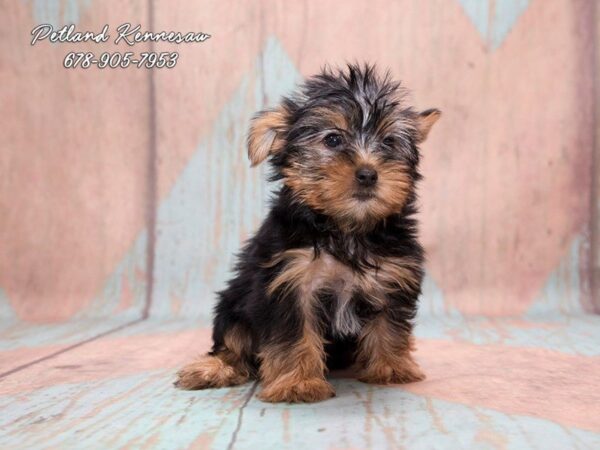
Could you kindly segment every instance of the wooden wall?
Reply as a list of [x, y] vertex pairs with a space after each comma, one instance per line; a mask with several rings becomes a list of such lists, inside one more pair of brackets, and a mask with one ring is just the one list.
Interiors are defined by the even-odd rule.
[[[411, 89], [416, 107], [438, 107], [445, 113], [423, 149], [425, 179], [421, 186], [422, 235], [429, 257], [423, 311], [435, 313], [518, 315], [592, 311], [592, 258], [598, 256], [598, 157], [594, 158], [596, 57], [598, 40], [592, 0], [468, 0], [299, 2], [34, 0], [0, 2], [0, 315], [10, 321], [61, 322], [100, 317], [209, 317], [215, 289], [222, 287], [232, 262], [232, 254], [259, 224], [268, 194], [264, 168], [250, 169], [243, 145], [248, 121], [254, 111], [274, 103], [304, 76], [315, 73], [325, 63], [342, 64], [346, 61], [370, 61], [389, 69]], [[127, 47], [112, 44], [29, 44], [31, 28], [42, 22], [75, 23], [79, 29], [99, 31], [104, 24], [141, 23], [145, 30], [205, 31], [213, 36], [202, 45], [138, 44], [133, 51], [180, 51], [180, 58], [175, 69], [66, 70], [61, 62], [68, 51], [128, 51]]]

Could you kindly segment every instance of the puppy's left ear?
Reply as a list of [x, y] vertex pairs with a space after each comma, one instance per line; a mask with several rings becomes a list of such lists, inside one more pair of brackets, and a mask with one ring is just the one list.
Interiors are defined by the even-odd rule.
[[421, 143], [425, 141], [432, 127], [437, 121], [441, 115], [441, 111], [437, 109], [429, 109], [420, 113], [417, 118], [417, 144]]
[[285, 144], [285, 141], [283, 136], [287, 127], [287, 113], [283, 107], [275, 109], [261, 111], [252, 119], [248, 137], [248, 154], [252, 167], [258, 165], [270, 155], [274, 154], [282, 150]]

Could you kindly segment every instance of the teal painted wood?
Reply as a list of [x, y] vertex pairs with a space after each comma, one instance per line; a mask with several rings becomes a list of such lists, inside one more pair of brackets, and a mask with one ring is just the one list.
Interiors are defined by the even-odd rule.
[[416, 335], [421, 338], [434, 339], [457, 339], [478, 344], [500, 344], [518, 347], [532, 347], [558, 350], [567, 354], [593, 356], [600, 355], [600, 316], [587, 314], [583, 307], [586, 297], [585, 292], [586, 286], [581, 277], [581, 262], [586, 258], [588, 241], [580, 235], [573, 239], [569, 250], [556, 269], [548, 277], [546, 282], [526, 314], [519, 318], [495, 318], [464, 315], [460, 311], [444, 302], [444, 294], [430, 274], [425, 276], [416, 325]]
[[48, 23], [54, 26], [60, 26], [68, 24], [77, 24], [85, 11], [90, 7], [92, 0], [24, 0], [31, 1], [33, 7], [32, 9], [34, 18], [37, 23]]
[[131, 319], [141, 317], [146, 307], [148, 284], [148, 277], [146, 273], [148, 256], [147, 252], [148, 244], [148, 234], [146, 229], [139, 234], [126, 254], [116, 266], [114, 271], [106, 280], [101, 290], [96, 294], [87, 307], [75, 315], [72, 320], [95, 318], [109, 318], [118, 316]]
[[177, 390], [172, 385], [173, 371], [158, 371], [125, 377], [77, 384], [59, 385], [33, 392], [0, 398], [0, 430], [0, 448], [55, 448], [74, 449], [141, 448], [225, 448], [230, 441], [238, 422], [238, 412], [252, 389], [252, 385], [229, 389], [188, 392]]
[[10, 304], [9, 300], [4, 290], [0, 286], [0, 320], [7, 321], [13, 321], [18, 319], [13, 309]]
[[[600, 356], [600, 317], [592, 315], [548, 315], [530, 319], [504, 318], [491, 318], [483, 316], [464, 316], [454, 310], [454, 314], [442, 315], [433, 315], [425, 313], [419, 313], [415, 332], [417, 337], [425, 339], [459, 340], [463, 342], [481, 345], [500, 344], [515, 347], [529, 347], [555, 350], [571, 355]], [[111, 337], [154, 335], [195, 330], [208, 325], [205, 320], [192, 317], [188, 318], [174, 317], [165, 319], [153, 318], [133, 324], [125, 317], [118, 317], [111, 320], [82, 320], [65, 324], [49, 325], [32, 325], [2, 322], [3, 327], [0, 331], [0, 352], [14, 351], [23, 348], [27, 351], [36, 350], [32, 360], [109, 332]], [[20, 364], [12, 364], [4, 358], [0, 372], [11, 369]], [[205, 350], [199, 348], [198, 352]]]
[[459, 0], [465, 11], [486, 43], [488, 43], [492, 49], [498, 48], [516, 23], [521, 15], [529, 6], [530, 0]]
[[5, 448], [98, 448], [191, 448], [214, 449], [232, 448], [237, 449], [300, 449], [359, 448], [363, 449], [430, 448], [572, 448], [591, 449], [600, 446], [600, 434], [558, 424], [548, 420], [521, 415], [509, 414], [481, 407], [473, 407], [413, 394], [399, 388], [370, 386], [351, 380], [333, 379], [338, 397], [320, 404], [283, 405], [266, 404], [253, 397], [253, 384], [227, 389], [185, 392], [172, 388], [173, 371], [155, 371], [136, 375], [105, 380], [56, 386], [28, 393], [0, 397], [0, 430], [0, 447]]
[[263, 403], [253, 398], [244, 409], [241, 426], [232, 449], [240, 450], [260, 448], [265, 450], [272, 449], [312, 450], [338, 448], [357, 449], [429, 449], [433, 448], [472, 449], [504, 448], [511, 449], [564, 448], [597, 448], [600, 444], [600, 435], [588, 431], [565, 427], [550, 421], [526, 416], [508, 414], [481, 407], [473, 407], [416, 395], [397, 388], [368, 386], [356, 381], [339, 379], [333, 381], [338, 397], [320, 404], [306, 405], [272, 405]]
[[566, 354], [575, 355], [596, 356], [600, 355], [600, 316], [587, 314], [579, 316], [566, 315], [562, 316], [546, 316], [541, 320], [527, 320], [515, 318], [492, 318], [484, 316], [436, 316], [419, 314], [416, 320], [415, 334], [418, 338], [429, 339], [456, 340], [481, 345], [499, 344], [511, 347], [526, 347], [560, 351]]
[[459, 0], [462, 7], [467, 15], [473, 23], [473, 24], [484, 40], [487, 40], [489, 23], [489, 16], [490, 6], [488, 0]]
[[587, 274], [583, 276], [582, 272], [588, 270], [586, 259], [589, 252], [589, 240], [582, 235], [578, 235], [572, 241], [568, 251], [559, 263], [557, 267], [548, 277], [540, 292], [524, 315], [528, 318], [537, 319], [552, 315], [564, 316], [572, 314], [581, 315], [586, 312], [586, 307], [591, 310], [589, 295], [590, 288]]
[[56, 324], [29, 324], [17, 321], [0, 321], [0, 351], [15, 349], [23, 347], [66, 346], [83, 341], [129, 323], [136, 319], [126, 316], [117, 317], [100, 320], [94, 319], [80, 320]]

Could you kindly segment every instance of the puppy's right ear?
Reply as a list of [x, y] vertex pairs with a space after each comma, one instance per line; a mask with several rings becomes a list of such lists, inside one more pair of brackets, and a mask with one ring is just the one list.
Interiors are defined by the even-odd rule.
[[248, 137], [248, 154], [252, 167], [258, 165], [270, 155], [274, 154], [282, 150], [285, 144], [284, 136], [287, 126], [287, 114], [283, 107], [275, 109], [261, 111], [252, 119]]

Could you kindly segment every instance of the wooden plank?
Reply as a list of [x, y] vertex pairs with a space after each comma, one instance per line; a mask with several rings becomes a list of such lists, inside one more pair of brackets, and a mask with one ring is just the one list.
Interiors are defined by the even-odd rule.
[[171, 368], [173, 375], [177, 368], [198, 355], [207, 352], [210, 347], [210, 330], [205, 328], [198, 328], [181, 331], [166, 331], [162, 333], [144, 334], [113, 333], [98, 339], [89, 340], [85, 345], [73, 346], [70, 350], [45, 359], [4, 377], [0, 386], [0, 393], [6, 394], [29, 392], [59, 384], [75, 383], [121, 376], [152, 370]]
[[[4, 2], [1, 7], [4, 24], [0, 46], [2, 61], [0, 68], [0, 113], [4, 118], [0, 124], [3, 141], [0, 156], [0, 195], [3, 213], [0, 217], [0, 285], [18, 318], [34, 322], [64, 321], [85, 309], [145, 224], [149, 184], [148, 173], [148, 151], [149, 79], [147, 70], [64, 69], [62, 60], [69, 51], [94, 51], [98, 57], [104, 51], [124, 51], [125, 47], [107, 43], [58, 44], [42, 41], [31, 47], [29, 41], [30, 32], [40, 17], [58, 21], [79, 19], [78, 28], [100, 32], [104, 24], [119, 24], [136, 17], [146, 19], [148, 2], [140, 0], [123, 3], [117, 8], [105, 2], [86, 2], [87, 8], [74, 9], [76, 2]], [[144, 51], [149, 46], [139, 43], [135, 51]]]
[[593, 309], [596, 313], [600, 313], [600, 6], [597, 2], [593, 2], [594, 13], [591, 17], [593, 22], [592, 26], [594, 31], [593, 41], [595, 66], [594, 67], [595, 93], [594, 99], [595, 101], [595, 143], [593, 151], [592, 172], [591, 218], [591, 285], [593, 305]]
[[[109, 336], [119, 335], [124, 331], [144, 322], [143, 318], [133, 319], [121, 316], [108, 320], [80, 321], [49, 325], [28, 325], [20, 323], [12, 324], [0, 332], [0, 379], [7, 377], [26, 369], [55, 358], [63, 354]], [[168, 331], [179, 330], [182, 325], [169, 323], [157, 326], [156, 322], [149, 326], [153, 328], [153, 332], [158, 333], [164, 330]], [[188, 329], [192, 328], [191, 324], [185, 323]], [[143, 329], [134, 331], [132, 333], [141, 333]]]
[[[209, 344], [208, 329], [163, 334], [110, 336], [31, 367], [9, 377], [0, 384], [0, 446], [80, 448], [84, 446], [113, 447], [223, 448], [232, 443], [231, 448], [288, 448], [292, 449], [351, 448], [428, 448], [441, 445], [456, 448], [472, 448], [476, 446], [535, 448], [554, 442], [562, 448], [593, 448], [600, 442], [600, 402], [594, 389], [600, 358], [566, 354], [534, 347], [534, 341], [527, 347], [516, 347], [506, 343], [481, 345], [449, 340], [418, 340], [417, 358], [429, 377], [425, 382], [399, 387], [370, 386], [352, 380], [333, 378], [338, 397], [315, 405], [270, 405], [255, 399], [252, 385], [229, 389], [188, 392], [176, 390], [171, 385], [177, 367], [194, 353], [205, 351]], [[539, 385], [544, 385], [544, 395], [539, 394]], [[577, 338], [566, 334], [565, 340]]]
[[427, 339], [436, 339], [455, 340], [482, 345], [504, 345], [508, 347], [530, 347], [557, 351], [563, 353], [573, 355], [600, 356], [600, 349], [598, 345], [600, 337], [600, 317], [593, 315], [569, 316], [550, 316], [531, 318], [502, 318], [481, 316], [433, 315], [425, 313], [419, 313], [416, 322], [415, 332], [417, 337]]
[[401, 388], [370, 386], [352, 380], [333, 380], [338, 396], [323, 403], [302, 405], [266, 404], [253, 398], [244, 409], [241, 427], [231, 448], [239, 450], [256, 448], [258, 442], [263, 449], [277, 449], [312, 450], [338, 448], [353, 449], [501, 448], [573, 448], [592, 449], [600, 444], [600, 434], [593, 432], [526, 415], [512, 414], [479, 406], [475, 407], [411, 393]]
[[13, 448], [42, 447], [81, 448], [81, 446], [100, 448], [126, 447], [139, 448], [144, 446], [178, 448], [222, 448], [228, 444], [237, 424], [237, 411], [253, 391], [251, 384], [239, 388], [193, 392], [179, 391], [172, 386], [176, 368], [195, 355], [206, 351], [209, 344], [209, 329], [196, 329], [191, 331], [137, 336], [112, 336], [92, 342], [22, 370], [5, 378], [0, 385], [0, 408], [3, 412], [0, 422], [0, 446]]
[[20, 394], [0, 397], [0, 406], [3, 412], [0, 420], [0, 446], [7, 448], [190, 448], [226, 448], [237, 425], [237, 412], [252, 390], [252, 385], [229, 389], [212, 390], [200, 392], [181, 391], [174, 388], [171, 382], [172, 372], [161, 370], [112, 379], [53, 386], [24, 395]]
[[[339, 396], [329, 401], [314, 405], [273, 405], [260, 402], [254, 398], [243, 408], [252, 389], [251, 385], [230, 389], [189, 392], [176, 391], [168, 382], [170, 374], [160, 371], [102, 381], [56, 386], [25, 395], [1, 397], [0, 404], [2, 409], [0, 445], [12, 448], [82, 448], [141, 448], [145, 446], [156, 448], [225, 448], [232, 442], [231, 448], [298, 449], [354, 448], [377, 449], [449, 447], [456, 448], [490, 447], [547, 448], [594, 448], [600, 444], [600, 434], [530, 416], [504, 413], [493, 409], [469, 406], [414, 394], [401, 389], [369, 386], [350, 380], [333, 380]], [[235, 430], [241, 416], [240, 429]]]
[[106, 280], [100, 292], [95, 295], [84, 310], [80, 311], [67, 322], [46, 324], [31, 324], [19, 320], [6, 297], [3, 299], [0, 291], [0, 351], [2, 355], [0, 366], [0, 374], [14, 371], [79, 346], [84, 345], [90, 341], [127, 328], [143, 319], [147, 297], [147, 280], [145, 274], [147, 263], [147, 244], [146, 233], [142, 233], [138, 238], [126, 256], [117, 265], [112, 275]]
[[[179, 2], [177, 8], [163, 2], [154, 2], [154, 28], [158, 30], [201, 31], [212, 35], [210, 39], [200, 44], [183, 44], [155, 43], [155, 51], [177, 51], [180, 55], [174, 70], [155, 71], [156, 86], [158, 155], [160, 162], [158, 169], [158, 191], [160, 199], [167, 194], [204, 138], [214, 132], [215, 122], [252, 66], [262, 45], [263, 37], [260, 30], [260, 7], [256, 2], [248, 3], [241, 7], [234, 1], [205, 0], [201, 1], [185, 0]], [[236, 128], [243, 128], [243, 123], [236, 123], [231, 132], [237, 132]], [[231, 145], [222, 147], [222, 152], [226, 152]]]

